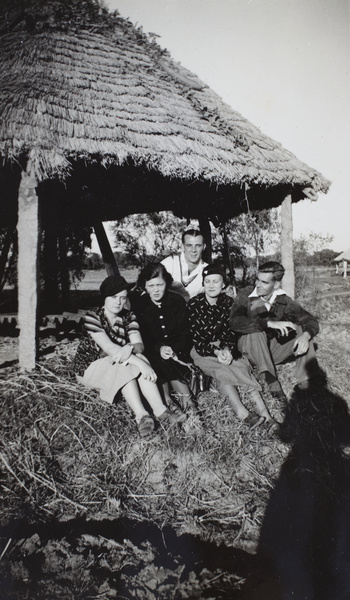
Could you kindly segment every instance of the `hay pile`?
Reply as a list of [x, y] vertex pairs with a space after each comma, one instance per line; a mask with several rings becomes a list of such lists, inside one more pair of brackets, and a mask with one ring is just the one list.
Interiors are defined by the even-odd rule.
[[159, 428], [152, 441], [143, 441], [138, 435], [131, 413], [123, 401], [111, 406], [101, 401], [96, 393], [83, 389], [69, 372], [70, 354], [74, 352], [74, 342], [57, 347], [54, 356], [42, 361], [36, 372], [29, 375], [16, 374], [0, 381], [1, 395], [1, 416], [3, 427], [1, 462], [6, 487], [1, 494], [7, 505], [2, 517], [4, 523], [21, 514], [31, 514], [33, 520], [49, 518], [66, 519], [84, 515], [89, 518], [112, 519], [125, 515], [138, 521], [150, 520], [161, 525], [170, 523], [178, 531], [196, 533], [207, 539], [238, 545], [247, 541], [255, 543], [270, 488], [287, 453], [287, 448], [263, 428], [251, 430], [236, 419], [225, 399], [211, 392], [202, 393], [199, 398], [199, 415], [191, 415], [183, 427]]
[[129, 410], [123, 401], [111, 406], [101, 401], [96, 393], [84, 389], [76, 382], [69, 368], [77, 343], [62, 340], [51, 355], [42, 357], [36, 372], [25, 376], [12, 367], [0, 381], [0, 410], [3, 429], [0, 453], [2, 484], [0, 492], [3, 560], [0, 566], [0, 575], [10, 588], [5, 598], [25, 599], [31, 588], [31, 598], [85, 598], [88, 590], [92, 597], [110, 598], [122, 589], [124, 598], [200, 598], [205, 590], [216, 598], [240, 588], [243, 578], [238, 572], [234, 547], [252, 552], [255, 548], [270, 490], [289, 449], [263, 427], [252, 431], [234, 417], [225, 399], [211, 392], [202, 393], [199, 398], [199, 414], [192, 415], [182, 427], [159, 428], [151, 442], [140, 438]]

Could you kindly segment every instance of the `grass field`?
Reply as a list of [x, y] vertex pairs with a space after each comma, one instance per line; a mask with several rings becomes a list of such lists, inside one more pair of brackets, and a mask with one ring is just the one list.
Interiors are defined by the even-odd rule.
[[[96, 291], [99, 287], [102, 282], [107, 276], [105, 268], [98, 270], [91, 270], [85, 271], [83, 279], [77, 284], [71, 288], [80, 291]], [[121, 275], [129, 282], [136, 282], [139, 273], [139, 269], [121, 269]]]
[[[345, 600], [349, 587], [346, 558], [349, 550], [349, 413], [348, 358], [350, 351], [349, 283], [332, 273], [307, 271], [297, 277], [303, 305], [320, 318], [321, 331], [317, 339], [319, 360], [328, 380], [306, 394], [294, 391], [294, 364], [279, 366], [279, 377], [289, 397], [289, 408], [283, 411], [264, 388], [265, 399], [273, 415], [283, 421], [280, 435], [270, 435], [266, 428], [252, 430], [235, 419], [225, 399], [209, 391], [198, 397], [199, 413], [191, 416], [182, 428], [160, 428], [152, 441], [141, 441], [126, 406], [121, 402], [112, 407], [101, 402], [96, 393], [81, 389], [69, 369], [78, 341], [74, 334], [41, 337], [38, 369], [30, 375], [21, 374], [15, 364], [0, 371], [1, 454], [1, 489], [0, 576], [3, 600], [128, 598], [174, 600], [199, 598], [269, 600], [281, 599]], [[83, 282], [84, 289], [98, 285], [106, 275], [93, 271]], [[2, 339], [2, 344], [13, 343], [13, 339]], [[243, 390], [244, 403], [250, 404]]]

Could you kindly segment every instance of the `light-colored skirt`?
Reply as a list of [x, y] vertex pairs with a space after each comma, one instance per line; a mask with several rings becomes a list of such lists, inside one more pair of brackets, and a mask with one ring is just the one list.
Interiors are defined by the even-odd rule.
[[78, 382], [91, 389], [95, 389], [99, 390], [101, 399], [111, 404], [113, 403], [114, 398], [118, 391], [131, 381], [137, 378], [140, 374], [139, 368], [133, 365], [124, 365], [117, 363], [112, 364], [112, 358], [108, 356], [94, 361], [89, 366], [85, 371], [83, 376], [76, 376]]
[[239, 358], [235, 360], [229, 365], [224, 365], [219, 362], [216, 357], [210, 356], [202, 356], [198, 354], [196, 350], [193, 347], [191, 351], [191, 356], [195, 364], [207, 375], [215, 379], [219, 388], [224, 385], [230, 384], [234, 386], [244, 387], [261, 391], [262, 388], [253, 374], [251, 365], [246, 357]]

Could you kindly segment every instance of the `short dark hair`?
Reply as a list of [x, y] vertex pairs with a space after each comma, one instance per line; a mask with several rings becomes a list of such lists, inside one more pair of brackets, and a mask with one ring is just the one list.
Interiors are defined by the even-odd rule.
[[205, 238], [203, 233], [198, 229], [194, 228], [193, 228], [186, 230], [182, 235], [182, 243], [184, 243], [186, 234], [187, 235], [189, 236], [196, 237], [200, 236], [203, 238], [203, 242], [205, 242]]
[[161, 277], [165, 280], [167, 288], [170, 286], [173, 281], [173, 277], [171, 275], [166, 269], [162, 263], [158, 262], [151, 262], [143, 268], [139, 275], [137, 282], [137, 286], [143, 289], [145, 289], [146, 282], [157, 277]]
[[273, 275], [273, 280], [276, 281], [280, 281], [282, 280], [285, 273], [285, 269], [284, 269], [283, 265], [276, 261], [269, 261], [258, 267], [258, 271], [264, 273], [272, 273]]

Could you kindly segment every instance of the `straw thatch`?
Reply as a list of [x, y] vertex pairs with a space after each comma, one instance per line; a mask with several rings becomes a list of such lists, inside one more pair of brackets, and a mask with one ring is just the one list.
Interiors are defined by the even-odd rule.
[[342, 252], [337, 256], [334, 258], [334, 262], [338, 262], [345, 261], [350, 262], [350, 248], [346, 249], [348, 250]]
[[[241, 201], [249, 187], [254, 209], [279, 204], [289, 192], [295, 201], [327, 191], [329, 183], [321, 174], [301, 162], [278, 143], [266, 136], [229, 106], [195, 75], [176, 62], [148, 36], [115, 13], [111, 15], [92, 0], [78, 0], [68, 3], [64, 0], [50, 0], [45, 3], [29, 1], [24, 11], [14, 10], [18, 2], [12, 2], [0, 25], [0, 153], [7, 181], [10, 165], [16, 172], [16, 164], [24, 165], [30, 160], [37, 181], [73, 178], [65, 187], [76, 197], [84, 184], [105, 202], [102, 218], [111, 217], [116, 203], [120, 202], [120, 190], [124, 189], [122, 213], [141, 211], [145, 197], [154, 201], [148, 209], [171, 209], [175, 196], [183, 193], [168, 183], [192, 184], [191, 197], [205, 193], [205, 200], [238, 197], [237, 207], [230, 207], [233, 213], [242, 212]], [[86, 166], [95, 168], [93, 175], [86, 173]], [[131, 183], [133, 187], [132, 198], [128, 191]]]

